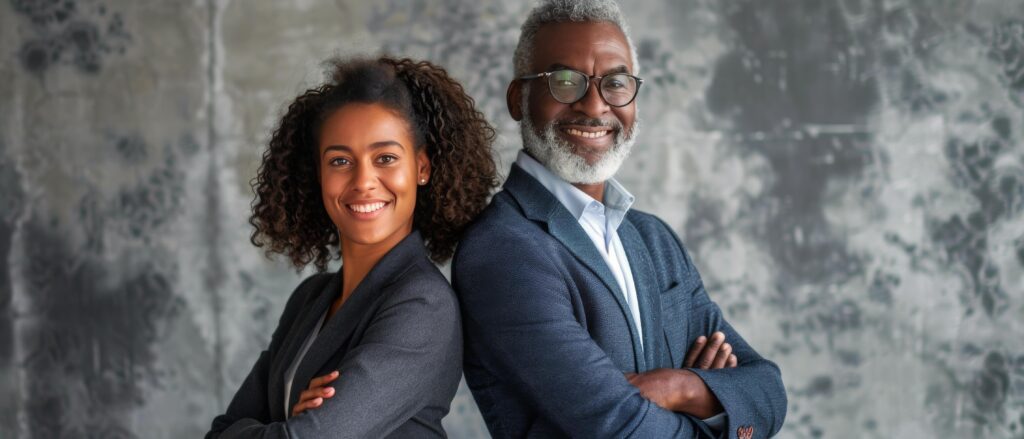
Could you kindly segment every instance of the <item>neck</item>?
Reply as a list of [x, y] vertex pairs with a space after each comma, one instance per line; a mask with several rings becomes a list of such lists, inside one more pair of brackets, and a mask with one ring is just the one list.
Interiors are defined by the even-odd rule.
[[336, 308], [340, 306], [352, 293], [377, 263], [393, 248], [412, 232], [411, 224], [379, 242], [371, 244], [361, 244], [342, 239], [341, 246], [343, 285], [341, 295], [336, 302]]
[[605, 187], [605, 182], [599, 182], [601, 183], [589, 184], [572, 183], [573, 186], [579, 189], [591, 197], [599, 202], [603, 202], [603, 195]]

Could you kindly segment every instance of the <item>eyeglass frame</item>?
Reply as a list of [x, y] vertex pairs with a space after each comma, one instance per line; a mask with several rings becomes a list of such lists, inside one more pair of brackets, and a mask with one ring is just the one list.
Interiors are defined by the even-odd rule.
[[[559, 100], [552, 91], [550, 83], [547, 83], [550, 95], [558, 102], [568, 105], [572, 105], [586, 97], [590, 84], [594, 79], [598, 80], [598, 93], [602, 100], [608, 105], [615, 108], [619, 108], [627, 106], [634, 102], [638, 95], [644, 80], [634, 75], [623, 72], [617, 72], [599, 76], [597, 75], [588, 75], [583, 72], [569, 68], [560, 68], [555, 70], [518, 77], [517, 80], [525, 81], [544, 77], [548, 77], [555, 73], [563, 71], [569, 71], [577, 73], [587, 78], [586, 86], [582, 95], [574, 101], [570, 102], [563, 102]], [[604, 96], [600, 86], [600, 81], [609, 76], [624, 75], [633, 78], [637, 83], [637, 87], [632, 98], [622, 105], [612, 105]]]

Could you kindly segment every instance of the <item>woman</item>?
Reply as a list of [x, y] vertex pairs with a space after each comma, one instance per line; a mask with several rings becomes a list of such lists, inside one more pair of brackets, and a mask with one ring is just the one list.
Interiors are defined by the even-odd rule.
[[288, 301], [268, 349], [262, 353], [225, 412], [214, 419], [207, 438], [256, 437], [444, 437], [441, 420], [447, 412], [461, 376], [462, 342], [458, 305], [451, 287], [429, 259], [440, 263], [451, 257], [460, 232], [486, 205], [488, 194], [497, 184], [490, 146], [495, 134], [460, 86], [443, 69], [426, 62], [381, 58], [377, 60], [333, 61], [329, 83], [305, 92], [291, 104], [272, 137], [253, 185], [256, 196], [250, 221], [256, 229], [251, 240], [271, 253], [286, 254], [298, 269], [310, 263], [323, 272], [328, 261], [340, 255], [342, 266], [338, 273], [314, 275], [301, 283]]

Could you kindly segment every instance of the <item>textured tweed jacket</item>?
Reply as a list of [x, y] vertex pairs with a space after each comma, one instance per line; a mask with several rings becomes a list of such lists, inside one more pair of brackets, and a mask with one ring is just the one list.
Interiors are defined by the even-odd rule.
[[723, 318], [719, 307], [708, 297], [698, 273], [680, 241], [666, 224], [652, 215], [630, 210], [618, 231], [631, 268], [638, 295], [643, 333], [638, 333], [615, 278], [578, 222], [546, 188], [514, 164], [503, 189], [463, 237], [453, 263], [452, 279], [461, 304], [464, 326], [466, 379], [494, 438], [545, 437], [622, 438], [696, 437], [713, 435], [703, 422], [687, 415], [664, 410], [646, 399], [623, 377], [625, 372], [642, 372], [657, 368], [681, 368], [686, 351], [698, 336], [723, 330], [740, 363], [735, 369], [695, 370], [725, 407], [728, 425], [720, 434], [732, 438], [763, 437], [777, 433], [786, 413], [786, 397], [779, 369], [752, 349]]

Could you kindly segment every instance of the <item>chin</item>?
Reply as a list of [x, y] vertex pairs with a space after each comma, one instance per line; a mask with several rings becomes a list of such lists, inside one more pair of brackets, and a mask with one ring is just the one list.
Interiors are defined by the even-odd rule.
[[[600, 184], [613, 177], [632, 150], [635, 136], [625, 136], [621, 130], [616, 133], [615, 142], [606, 146], [581, 145], [566, 139], [558, 133], [552, 123], [539, 133], [534, 129], [529, 119], [524, 117], [520, 124], [524, 147], [535, 158], [556, 175], [571, 184]], [[632, 133], [636, 132], [635, 124]]]
[[385, 230], [383, 227], [370, 225], [364, 225], [363, 227], [353, 228], [348, 228], [352, 232], [343, 234], [342, 238], [352, 243], [362, 245], [371, 245], [379, 243], [383, 241], [395, 231], [391, 230]]

